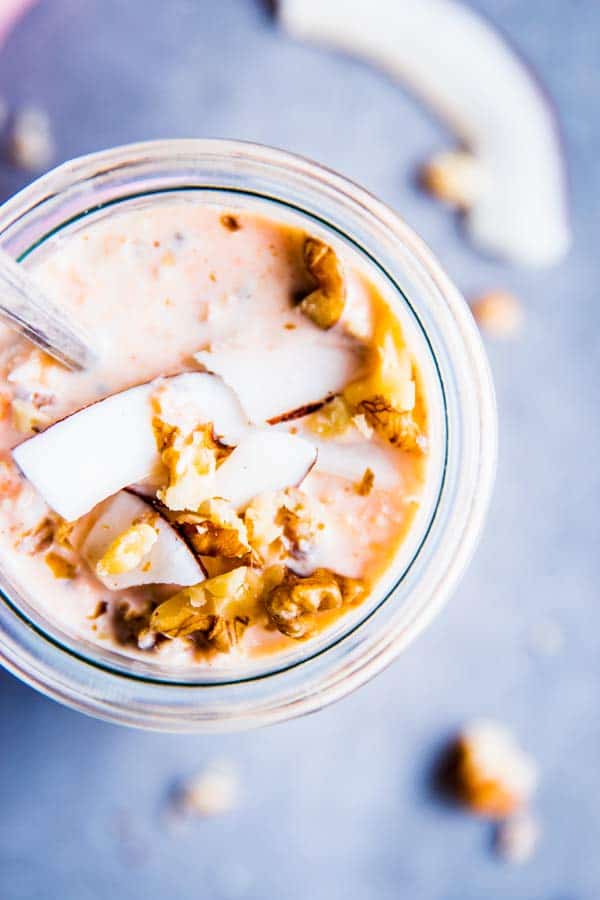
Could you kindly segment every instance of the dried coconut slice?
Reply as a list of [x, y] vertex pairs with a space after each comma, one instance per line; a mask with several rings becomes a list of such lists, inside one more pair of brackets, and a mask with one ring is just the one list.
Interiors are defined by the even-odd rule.
[[277, 491], [292, 486], [299, 486], [314, 465], [317, 457], [317, 450], [307, 441], [289, 434], [283, 434], [271, 429], [257, 429], [246, 436], [217, 470], [215, 480], [215, 495], [226, 499], [238, 510], [242, 509], [255, 497], [268, 491]]
[[471, 198], [465, 224], [472, 240], [485, 250], [520, 263], [543, 266], [553, 264], [566, 253], [571, 239], [565, 188], [565, 165], [557, 123], [550, 103], [531, 71], [503, 37], [483, 18], [467, 6], [452, 0], [328, 0], [278, 0], [279, 18], [291, 35], [340, 48], [365, 58], [406, 82], [413, 91], [434, 109], [481, 163], [483, 177], [477, 180], [478, 193]]
[[361, 363], [360, 351], [355, 344], [340, 336], [322, 336], [316, 328], [287, 334], [259, 352], [253, 347], [217, 347], [195, 354], [195, 359], [209, 370], [217, 374], [234, 390], [249, 418], [258, 424], [325, 399], [329, 395], [339, 392], [354, 378]]
[[[203, 582], [205, 576], [197, 559], [177, 531], [146, 502], [139, 497], [127, 491], [121, 491], [105, 502], [91, 528], [80, 545], [79, 552], [105, 586], [111, 590], [120, 590], [146, 584], [173, 584], [185, 587]], [[126, 541], [129, 535], [133, 537], [134, 541]]]
[[159, 459], [152, 423], [151, 397], [160, 389], [173, 397], [173, 409], [177, 405], [197, 422], [211, 422], [216, 436], [229, 445], [237, 444], [247, 428], [247, 420], [233, 392], [219, 379], [206, 373], [186, 373], [165, 379], [160, 383], [150, 382], [113, 395], [89, 406], [48, 427], [45, 431], [25, 441], [13, 450], [13, 458], [23, 473], [52, 508], [68, 521], [78, 519], [102, 500], [129, 485], [140, 482], [150, 476]]
[[373, 441], [340, 437], [322, 438], [314, 433], [311, 423], [311, 416], [296, 419], [293, 423], [283, 422], [271, 427], [275, 430], [289, 433], [290, 428], [294, 428], [298, 435], [311, 444], [317, 453], [314, 471], [336, 476], [352, 482], [359, 482], [367, 468], [374, 472], [374, 487], [386, 490], [400, 490], [402, 486], [402, 474], [397, 462], [397, 455], [396, 451]]

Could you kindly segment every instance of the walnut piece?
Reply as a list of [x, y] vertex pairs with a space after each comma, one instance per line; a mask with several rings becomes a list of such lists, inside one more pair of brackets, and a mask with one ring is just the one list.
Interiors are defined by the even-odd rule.
[[247, 507], [244, 516], [250, 546], [259, 560], [266, 564], [271, 564], [285, 560], [288, 556], [298, 559], [307, 555], [314, 545], [319, 527], [310, 498], [300, 490], [293, 487], [281, 491], [270, 492], [257, 496]]
[[423, 188], [439, 200], [462, 209], [468, 209], [476, 200], [485, 186], [485, 171], [480, 161], [470, 153], [461, 150], [443, 152], [436, 155], [421, 168], [420, 175], [420, 183]]
[[14, 498], [21, 490], [23, 483], [19, 475], [17, 468], [10, 458], [7, 458], [4, 454], [0, 454], [0, 500]]
[[357, 493], [361, 496], [368, 496], [372, 491], [374, 485], [375, 477], [373, 472], [370, 468], [366, 468], [360, 481], [356, 486]]
[[16, 544], [17, 549], [25, 553], [32, 555], [49, 550], [55, 539], [55, 534], [57, 527], [57, 520], [51, 515], [46, 515], [35, 526], [23, 532], [20, 536]]
[[375, 396], [370, 399], [361, 401], [356, 409], [365, 416], [367, 423], [393, 445], [408, 451], [421, 450], [420, 439], [421, 435], [420, 430], [411, 412], [399, 412], [382, 396]]
[[49, 551], [45, 557], [45, 562], [52, 572], [55, 578], [60, 579], [74, 579], [78, 567], [61, 555], [53, 551]]
[[346, 293], [345, 282], [341, 266], [336, 254], [332, 248], [319, 239], [311, 237], [307, 237], [304, 243], [303, 252], [304, 263], [308, 271], [317, 283], [318, 287], [300, 301], [300, 310], [319, 327], [326, 330], [334, 326], [340, 319], [344, 310]]
[[199, 555], [211, 557], [223, 557], [229, 559], [241, 559], [247, 556], [251, 551], [245, 523], [226, 500], [219, 498], [212, 498], [200, 505], [198, 513], [184, 513], [176, 515], [173, 521], [179, 525], [187, 540]]
[[413, 375], [413, 366], [411, 356], [403, 343], [400, 335], [394, 335], [382, 325], [374, 336], [374, 346], [372, 350], [368, 374], [349, 384], [344, 391], [344, 398], [352, 410], [363, 400], [370, 399], [375, 396], [382, 396], [395, 409], [400, 412], [413, 411], [416, 401], [416, 387]]
[[140, 648], [140, 638], [148, 633], [151, 613], [151, 607], [149, 601], [133, 606], [127, 603], [122, 603], [112, 608], [111, 623], [114, 636], [117, 642], [122, 645], [130, 645]]
[[353, 579], [349, 579], [321, 567], [311, 575], [302, 577], [287, 569], [282, 581], [266, 594], [264, 602], [269, 618], [278, 630], [287, 636], [296, 639], [308, 638], [318, 627], [318, 612], [340, 608], [346, 602], [354, 602], [363, 590], [362, 584]]
[[183, 589], [156, 608], [151, 616], [150, 629], [170, 638], [179, 638], [194, 635], [201, 636], [211, 648], [226, 653], [239, 642], [249, 622], [254, 596], [248, 567], [239, 567], [227, 573], [215, 577], [190, 588]]
[[170, 510], [196, 510], [200, 504], [214, 493], [214, 480], [219, 454], [219, 448], [214, 439], [211, 425], [200, 425], [186, 436], [179, 427], [167, 425], [158, 415], [153, 418], [153, 426], [158, 449], [167, 472], [168, 480], [167, 486], [157, 492], [158, 499]]
[[235, 232], [241, 229], [241, 225], [238, 218], [231, 214], [222, 214], [220, 218], [220, 222], [223, 227], [227, 230], [231, 232]]
[[354, 416], [354, 424], [358, 427], [359, 421], [364, 420], [364, 424], [378, 433], [391, 443], [406, 450], [424, 449], [424, 441], [413, 415], [416, 399], [416, 387], [411, 356], [403, 345], [401, 334], [393, 334], [383, 328], [375, 336], [375, 343], [368, 374], [349, 384], [344, 391], [344, 399]]
[[311, 415], [308, 421], [308, 425], [313, 432], [325, 438], [332, 438], [345, 434], [354, 424], [352, 412], [343, 397], [335, 396]]
[[521, 304], [513, 294], [502, 290], [494, 290], [486, 293], [471, 302], [471, 309], [480, 329], [493, 338], [502, 339], [508, 339], [517, 336], [522, 328], [524, 316]]
[[238, 773], [229, 765], [224, 762], [213, 763], [204, 770], [188, 779], [179, 785], [175, 798], [177, 809], [187, 815], [207, 817], [225, 814], [234, 809], [238, 804], [240, 789]]
[[534, 761], [522, 750], [509, 730], [501, 724], [490, 721], [481, 721], [472, 724], [463, 730], [451, 748], [451, 786], [457, 798], [473, 812], [491, 818], [504, 818], [517, 812], [526, 806], [536, 786], [537, 772]]
[[135, 522], [121, 534], [112, 541], [103, 556], [96, 564], [96, 572], [100, 578], [118, 575], [135, 570], [150, 552], [158, 538], [158, 532], [150, 520]]
[[12, 414], [13, 424], [16, 430], [25, 435], [32, 435], [38, 432], [51, 422], [51, 417], [45, 413], [36, 403], [32, 401], [16, 398], [12, 400]]
[[49, 116], [43, 109], [32, 106], [26, 106], [16, 112], [9, 137], [9, 153], [11, 161], [20, 168], [31, 171], [41, 171], [49, 167], [56, 153], [56, 149]]

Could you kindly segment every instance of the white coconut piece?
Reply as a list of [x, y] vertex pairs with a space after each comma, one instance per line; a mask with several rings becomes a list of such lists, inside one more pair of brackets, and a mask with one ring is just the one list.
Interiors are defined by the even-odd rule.
[[371, 469], [375, 478], [375, 487], [387, 490], [401, 487], [401, 474], [390, 453], [383, 448], [367, 441], [348, 443], [332, 440], [310, 440], [318, 452], [317, 462], [315, 470], [347, 479], [353, 482], [360, 482], [366, 469]]
[[[402, 474], [398, 464], [397, 449], [382, 445], [374, 440], [356, 438], [343, 436], [328, 438], [318, 437], [310, 426], [310, 417], [301, 417], [292, 421], [284, 421], [270, 427], [278, 431], [288, 433], [293, 427], [294, 433], [311, 443], [317, 452], [317, 458], [314, 471], [336, 476], [357, 483], [361, 481], [366, 469], [371, 469], [375, 477], [374, 486], [385, 490], [400, 490], [402, 486]], [[358, 431], [354, 430], [354, 434], [358, 435]]]
[[14, 448], [13, 458], [23, 473], [56, 512], [69, 521], [79, 518], [101, 501], [125, 487], [142, 481], [151, 475], [159, 460], [152, 424], [151, 396], [159, 389], [167, 391], [174, 407], [177, 397], [186, 416], [195, 416], [195, 422], [212, 422], [216, 436], [228, 444], [236, 444], [247, 427], [247, 421], [236, 397], [221, 380], [205, 373], [187, 373], [165, 379], [160, 383], [150, 382], [113, 395], [71, 415]]
[[223, 379], [235, 392], [250, 419], [259, 424], [304, 406], [323, 400], [328, 396], [341, 391], [356, 374], [360, 363], [360, 353], [355, 343], [342, 337], [322, 336], [312, 329], [289, 333], [258, 352], [255, 347], [220, 346], [195, 354], [196, 360]]
[[[205, 577], [199, 562], [178, 532], [143, 499], [127, 491], [121, 491], [104, 503], [95, 521], [79, 548], [81, 554], [107, 588], [111, 590], [122, 590], [135, 586], [150, 584], [172, 584], [184, 587], [200, 583]], [[106, 552], [113, 541], [126, 531], [136, 520], [148, 515], [152, 516], [152, 525], [158, 536], [151, 548], [136, 567], [127, 572], [114, 575], [104, 575], [96, 569], [96, 565]]]
[[559, 132], [551, 104], [528, 66], [491, 24], [466, 5], [452, 0], [306, 0], [278, 0], [280, 22], [292, 35], [342, 49], [366, 59], [403, 81], [437, 113], [479, 160], [484, 175], [479, 192], [466, 212], [466, 228], [472, 240], [484, 250], [520, 263], [543, 266], [555, 263], [567, 252], [571, 239], [566, 197], [565, 165]]
[[217, 470], [215, 478], [215, 495], [226, 499], [238, 510], [243, 509], [254, 497], [267, 492], [276, 491], [300, 484], [314, 465], [317, 457], [317, 451], [309, 442], [289, 434], [283, 434], [271, 429], [256, 429], [246, 435], [230, 455]]

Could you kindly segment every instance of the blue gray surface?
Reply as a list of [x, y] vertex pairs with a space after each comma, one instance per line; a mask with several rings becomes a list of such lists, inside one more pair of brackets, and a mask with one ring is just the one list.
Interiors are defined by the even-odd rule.
[[[445, 142], [443, 131], [398, 87], [358, 62], [290, 42], [276, 31], [264, 7], [253, 0], [41, 0], [0, 51], [0, 92], [12, 103], [41, 102], [54, 118], [60, 159], [114, 144], [155, 137], [220, 135], [263, 141], [315, 157], [362, 183], [393, 205], [424, 236], [466, 293], [500, 285], [514, 289], [526, 304], [527, 324], [522, 340], [489, 346], [500, 406], [501, 450], [497, 489], [483, 542], [463, 584], [442, 616], [386, 673], [351, 697], [319, 715], [260, 732], [207, 739], [137, 733], [85, 718], [39, 696], [7, 674], [0, 675], [0, 896], [2, 900], [199, 898], [265, 900], [392, 900], [595, 900], [600, 894], [600, 569], [599, 534], [600, 236], [598, 204], [600, 185], [599, 53], [600, 7], [596, 0], [479, 0], [475, 4], [502, 25], [536, 66], [560, 110], [571, 164], [576, 241], [568, 261], [552, 271], [536, 273], [513, 270], [481, 258], [465, 243], [450, 216], [410, 186], [415, 164]], [[491, 853], [489, 828], [435, 802], [428, 789], [428, 769], [440, 743], [459, 723], [484, 713], [513, 725], [541, 766], [542, 779], [536, 803], [545, 830], [538, 854], [523, 868], [504, 867]], [[164, 819], [164, 798], [173, 779], [194, 772], [214, 758], [227, 758], [240, 768], [244, 784], [242, 804], [228, 817], [173, 827]], [[537, 646], [543, 628], [560, 629], [563, 649], [547, 655]], [[24, 183], [25, 175], [2, 165], [0, 193], [4, 197]]]

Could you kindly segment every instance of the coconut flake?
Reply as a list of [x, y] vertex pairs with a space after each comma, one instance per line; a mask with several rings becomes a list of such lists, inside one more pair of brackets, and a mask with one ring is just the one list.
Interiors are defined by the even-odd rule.
[[530, 69], [501, 35], [487, 21], [471, 9], [455, 0], [369, 0], [278, 0], [279, 19], [293, 36], [334, 46], [367, 59], [403, 81], [436, 112], [482, 164], [483, 177], [466, 213], [466, 228], [472, 240], [484, 250], [523, 264], [544, 266], [558, 262], [568, 249], [571, 239], [565, 188], [565, 166], [557, 124], [551, 105]]

